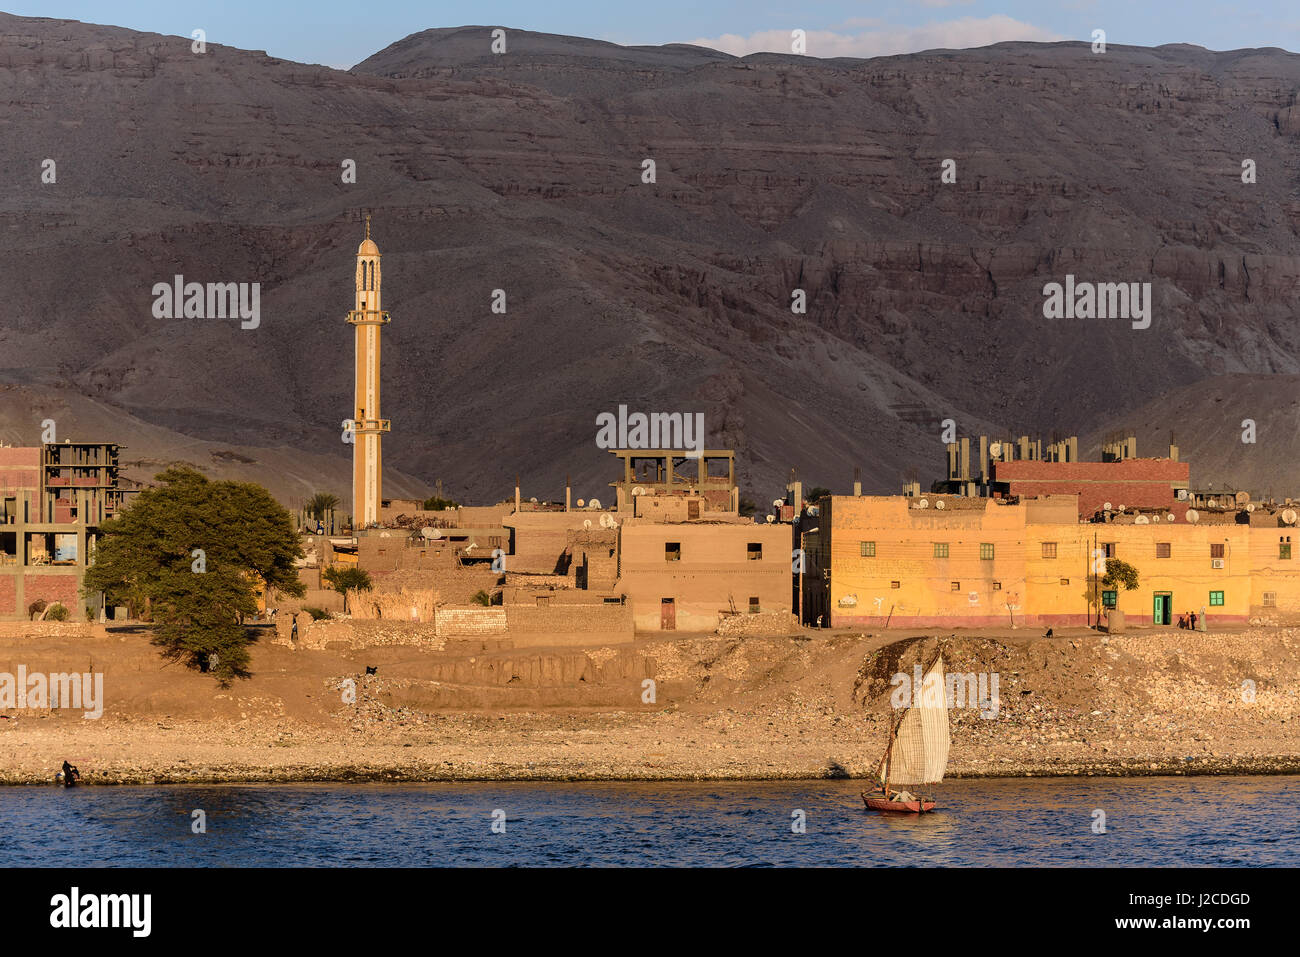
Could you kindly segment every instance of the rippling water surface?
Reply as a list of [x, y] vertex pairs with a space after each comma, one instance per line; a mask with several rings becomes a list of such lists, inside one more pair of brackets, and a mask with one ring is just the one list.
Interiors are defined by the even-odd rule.
[[[654, 865], [961, 865], [1300, 866], [1300, 777], [956, 780], [941, 786], [939, 812], [921, 817], [864, 812], [858, 781], [719, 783], [467, 783], [424, 785], [284, 785], [0, 788], [0, 866], [257, 866]], [[196, 808], [206, 813], [206, 834], [190, 830]], [[1092, 833], [1096, 810], [1105, 811], [1106, 834]], [[492, 832], [495, 810], [504, 812], [505, 833]], [[806, 832], [791, 831], [802, 811]]]

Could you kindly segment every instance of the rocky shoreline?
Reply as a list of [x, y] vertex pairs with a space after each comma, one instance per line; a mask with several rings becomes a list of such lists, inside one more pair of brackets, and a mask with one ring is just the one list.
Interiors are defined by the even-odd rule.
[[[80, 642], [76, 653], [104, 670], [107, 704], [99, 721], [66, 711], [0, 712], [0, 784], [49, 786], [64, 758], [81, 768], [84, 785], [211, 784], [315, 782], [695, 781], [871, 779], [892, 719], [890, 680], [938, 647], [934, 637], [848, 634], [728, 638], [703, 636], [582, 650], [480, 652], [463, 655], [405, 647], [324, 649], [259, 648], [253, 679], [221, 692], [208, 677], [161, 668], [148, 643], [128, 638]], [[1160, 632], [1112, 638], [1085, 632], [1048, 639], [1014, 634], [969, 634], [942, 638], [950, 672], [999, 675], [998, 709], [987, 717], [970, 703], [951, 712], [950, 778], [1300, 775], [1300, 630], [1257, 627], [1222, 635]], [[69, 667], [66, 642], [54, 639], [0, 650], [0, 657], [51, 670]], [[645, 675], [654, 675], [658, 703], [644, 702]], [[338, 688], [351, 681], [356, 696], [345, 703]]]

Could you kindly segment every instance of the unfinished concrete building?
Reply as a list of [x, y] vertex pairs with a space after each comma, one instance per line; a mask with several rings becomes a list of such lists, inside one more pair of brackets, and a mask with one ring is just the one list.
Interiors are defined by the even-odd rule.
[[0, 447], [0, 620], [26, 619], [33, 605], [62, 605], [78, 620], [83, 620], [86, 608], [97, 618], [104, 612], [102, 594], [84, 598], [80, 594], [86, 567], [91, 563], [99, 526], [119, 512], [128, 492], [119, 483], [119, 445], [103, 443], [66, 442], [35, 447]]

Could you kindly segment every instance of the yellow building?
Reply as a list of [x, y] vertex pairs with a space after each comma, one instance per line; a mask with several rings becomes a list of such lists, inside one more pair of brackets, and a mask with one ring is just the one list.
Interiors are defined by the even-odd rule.
[[1074, 495], [1004, 501], [944, 496], [917, 497], [833, 496], [821, 500], [817, 513], [804, 519], [803, 546], [808, 559], [803, 588], [805, 621], [838, 627], [1033, 626], [1085, 625], [1096, 621], [1098, 608], [1089, 601], [1089, 576], [1105, 570], [1105, 558], [1119, 558], [1138, 569], [1139, 587], [1134, 591], [1101, 587], [1102, 606], [1121, 609], [1131, 623], [1176, 624], [1180, 615], [1194, 612], [1211, 623], [1245, 622], [1253, 615], [1300, 612], [1300, 554], [1291, 555], [1294, 514], [1236, 511], [1202, 514], [1180, 507], [1171, 512], [1116, 515], [1109, 522], [1079, 522]]

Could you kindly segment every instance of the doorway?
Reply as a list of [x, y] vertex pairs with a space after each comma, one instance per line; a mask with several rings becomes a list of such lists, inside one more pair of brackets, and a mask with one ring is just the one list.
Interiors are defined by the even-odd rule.
[[675, 602], [673, 598], [663, 598], [661, 601], [661, 630], [675, 630]]
[[1159, 625], [1170, 625], [1172, 613], [1172, 592], [1155, 592], [1153, 598], [1153, 623]]

